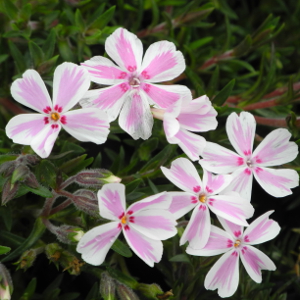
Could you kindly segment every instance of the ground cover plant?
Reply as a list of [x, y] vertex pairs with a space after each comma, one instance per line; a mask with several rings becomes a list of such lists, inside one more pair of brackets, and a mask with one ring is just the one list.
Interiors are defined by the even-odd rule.
[[299, 181], [300, 159], [298, 154], [299, 130], [300, 51], [299, 46], [300, 4], [296, 1], [178, 0], [63, 0], [2, 0], [0, 4], [0, 173], [1, 206], [0, 211], [0, 299], [94, 300], [133, 299], [268, 299], [277, 300], [298, 299], [300, 294], [299, 273], [300, 196]]

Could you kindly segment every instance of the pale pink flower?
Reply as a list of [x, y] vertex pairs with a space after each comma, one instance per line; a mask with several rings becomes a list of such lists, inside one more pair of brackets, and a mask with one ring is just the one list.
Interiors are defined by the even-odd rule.
[[175, 46], [172, 42], [164, 41], [157, 42], [151, 45], [147, 50], [142, 61], [143, 51], [143, 46], [137, 36], [123, 28], [118, 28], [115, 32], [108, 37], [105, 43], [105, 49], [108, 55], [115, 61], [116, 65], [110, 60], [101, 56], [97, 56], [86, 61], [82, 64], [89, 72], [91, 76], [91, 80], [97, 83], [111, 86], [106, 88], [91, 90], [87, 93], [81, 103], [84, 106], [92, 106], [101, 108], [107, 112], [111, 121], [116, 119], [120, 113], [119, 124], [122, 129], [128, 133], [135, 139], [141, 138], [148, 139], [151, 135], [153, 120], [149, 105], [155, 105], [161, 108], [165, 108], [175, 103], [181, 99], [190, 100], [192, 99], [190, 90], [187, 87], [179, 85], [157, 85], [153, 83], [171, 80], [181, 74], [185, 68], [185, 62], [182, 53], [176, 50]]
[[61, 127], [78, 140], [84, 142], [93, 142], [100, 145], [106, 141], [109, 130], [109, 123], [106, 113], [94, 108], [88, 108], [69, 111], [82, 97], [88, 90], [90, 83], [89, 74], [85, 69], [72, 63], [63, 63], [57, 67], [54, 73], [53, 92], [53, 103], [52, 103], [47, 89], [38, 72], [34, 70], [28, 70], [23, 74], [23, 78], [15, 80], [11, 87], [11, 93], [15, 100], [24, 105], [34, 110], [39, 112], [39, 114], [23, 114], [13, 117], [8, 123], [6, 127], [6, 133], [9, 138], [12, 138], [15, 143], [26, 145], [30, 145], [32, 148], [40, 157], [45, 158], [50, 154]]
[[207, 141], [201, 136], [191, 132], [204, 132], [216, 129], [218, 123], [216, 119], [217, 112], [212, 106], [208, 97], [205, 95], [191, 101], [185, 102], [178, 101], [178, 103], [166, 109], [151, 108], [151, 110], [155, 118], [163, 120], [163, 125], [167, 140], [171, 144], [177, 144], [192, 161], [199, 160], [199, 155], [201, 155]]
[[287, 169], [277, 169], [265, 168], [268, 166], [275, 166], [284, 164], [295, 159], [298, 154], [298, 148], [295, 142], [289, 142], [291, 135], [287, 129], [282, 128], [271, 131], [253, 152], [252, 150], [256, 126], [256, 122], [252, 114], [246, 112], [242, 112], [239, 116], [234, 112], [227, 118], [226, 129], [228, 138], [234, 148], [238, 154], [217, 144], [208, 142], [202, 154], [203, 159], [200, 160], [202, 166], [212, 172], [219, 174], [231, 173], [234, 178], [228, 189], [240, 193], [242, 197], [250, 201], [251, 197], [253, 175], [264, 190], [273, 196], [278, 197], [283, 197], [292, 193], [290, 189], [299, 185], [299, 176], [295, 170]]
[[244, 232], [242, 227], [221, 218], [218, 219], [226, 231], [214, 226], [212, 226], [208, 242], [204, 248], [200, 249], [196, 249], [189, 246], [186, 251], [188, 254], [200, 256], [211, 256], [225, 253], [213, 266], [208, 273], [205, 279], [204, 285], [206, 289], [214, 290], [218, 289], [219, 296], [224, 297], [229, 297], [233, 295], [237, 289], [239, 280], [239, 256], [245, 268], [250, 277], [257, 283], [261, 283], [262, 279], [261, 270], [269, 270], [274, 271], [276, 267], [269, 257], [259, 250], [252, 246], [258, 244], [268, 241], [276, 237], [280, 230], [278, 223], [268, 218], [273, 211], [269, 211], [255, 220], [248, 226]]
[[118, 183], [105, 184], [98, 192], [98, 200], [100, 213], [101, 217], [113, 221], [96, 227], [84, 234], [77, 246], [77, 252], [82, 253], [82, 259], [92, 265], [98, 265], [102, 264], [110, 248], [122, 231], [129, 246], [145, 263], [152, 267], [154, 266], [154, 262], [158, 262], [162, 259], [163, 247], [161, 240], [169, 239], [177, 233], [175, 219], [168, 210], [171, 199], [169, 195], [165, 192], [148, 197], [129, 206], [127, 211], [125, 207], [125, 185]]
[[161, 167], [163, 173], [172, 183], [185, 192], [168, 192], [172, 197], [172, 202], [169, 211], [174, 214], [174, 218], [178, 219], [188, 212], [193, 209], [192, 216], [180, 240], [180, 245], [185, 244], [188, 240], [190, 246], [199, 248], [204, 247], [208, 240], [210, 233], [211, 223], [209, 210], [218, 215], [240, 225], [248, 226], [246, 219], [251, 217], [254, 212], [252, 205], [246, 200], [242, 198], [236, 193], [232, 192], [227, 194], [222, 194], [222, 190], [227, 187], [231, 180], [231, 175], [223, 175], [215, 176], [203, 169], [203, 182], [202, 182], [196, 169], [192, 163], [187, 158], [179, 158], [173, 161], [170, 169]]

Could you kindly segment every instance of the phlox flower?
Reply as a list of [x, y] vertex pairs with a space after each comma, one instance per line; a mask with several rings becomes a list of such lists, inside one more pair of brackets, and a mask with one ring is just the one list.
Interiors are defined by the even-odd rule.
[[8, 123], [6, 127], [6, 133], [8, 137], [13, 139], [13, 142], [25, 145], [30, 145], [32, 148], [40, 157], [45, 158], [49, 156], [61, 128], [62, 127], [70, 134], [81, 142], [93, 142], [100, 145], [106, 141], [109, 130], [109, 123], [106, 113], [94, 108], [87, 108], [69, 111], [82, 97], [88, 90], [90, 83], [89, 74], [85, 69], [72, 63], [63, 63], [57, 67], [54, 73], [53, 92], [53, 103], [52, 103], [45, 85], [37, 71], [33, 70], [28, 70], [23, 74], [23, 78], [15, 80], [11, 87], [11, 92], [14, 99], [20, 103], [40, 113], [37, 114], [23, 114], [13, 117]]
[[170, 196], [165, 192], [148, 197], [131, 205], [126, 210], [125, 205], [125, 185], [118, 183], [105, 184], [98, 192], [98, 199], [100, 214], [101, 217], [113, 221], [94, 228], [84, 234], [76, 248], [77, 252], [82, 253], [82, 259], [92, 265], [98, 265], [102, 264], [110, 248], [122, 231], [129, 246], [145, 263], [152, 267], [154, 266], [154, 262], [158, 262], [162, 259], [163, 247], [161, 240], [169, 239], [177, 233], [175, 220], [171, 213], [167, 211], [170, 205]]
[[115, 61], [116, 65], [110, 60], [101, 56], [96, 56], [81, 64], [90, 72], [91, 80], [97, 83], [111, 86], [105, 88], [92, 90], [88, 91], [81, 103], [85, 107], [93, 106], [101, 108], [107, 112], [111, 121], [116, 119], [119, 114], [119, 124], [122, 129], [128, 133], [135, 139], [141, 138], [148, 139], [151, 135], [153, 120], [149, 105], [155, 105], [161, 108], [165, 108], [175, 103], [181, 99], [190, 100], [192, 99], [190, 90], [187, 87], [179, 85], [157, 85], [153, 83], [171, 80], [181, 74], [185, 68], [185, 62], [182, 53], [176, 50], [175, 46], [172, 42], [164, 41], [160, 41], [153, 44], [148, 48], [142, 61], [143, 49], [142, 42], [132, 33], [123, 28], [119, 28], [109, 36], [105, 43], [105, 49], [108, 55]]
[[299, 185], [299, 176], [295, 170], [285, 169], [272, 169], [267, 167], [281, 165], [294, 160], [298, 154], [298, 148], [295, 142], [289, 142], [291, 135], [287, 129], [276, 129], [269, 133], [254, 151], [252, 151], [256, 126], [256, 122], [253, 115], [247, 112], [242, 112], [239, 116], [233, 112], [228, 118], [226, 124], [226, 129], [229, 140], [238, 154], [217, 144], [208, 142], [202, 154], [201, 165], [209, 171], [219, 174], [231, 173], [234, 178], [228, 189], [240, 193], [242, 197], [250, 201], [251, 197], [253, 175], [264, 190], [273, 196], [278, 197], [283, 197], [292, 193], [290, 189]]
[[193, 209], [192, 216], [180, 240], [180, 245], [185, 244], [188, 240], [190, 246], [200, 248], [204, 247], [209, 239], [211, 224], [209, 210], [218, 215], [240, 225], [248, 226], [246, 219], [251, 217], [254, 212], [252, 205], [246, 200], [242, 198], [236, 193], [222, 194], [222, 190], [227, 187], [231, 180], [231, 175], [223, 175], [215, 176], [204, 169], [203, 182], [194, 166], [187, 158], [179, 158], [173, 161], [170, 169], [161, 167], [163, 173], [172, 183], [185, 192], [168, 192], [172, 197], [172, 202], [169, 211], [174, 214], [174, 218], [178, 219], [188, 212]]
[[152, 113], [155, 118], [163, 120], [163, 125], [167, 140], [171, 144], [178, 144], [187, 156], [193, 161], [198, 160], [206, 144], [206, 140], [201, 136], [191, 132], [203, 132], [216, 129], [218, 123], [216, 119], [217, 112], [212, 106], [208, 97], [205, 95], [191, 101], [185, 102], [178, 101], [178, 104], [165, 109], [151, 108]]
[[219, 217], [219, 220], [225, 231], [215, 226], [212, 226], [208, 242], [204, 248], [200, 249], [194, 249], [189, 246], [186, 251], [188, 254], [200, 256], [212, 256], [224, 253], [208, 272], [204, 284], [205, 288], [211, 290], [218, 289], [219, 296], [224, 297], [229, 297], [233, 295], [237, 289], [239, 280], [239, 256], [241, 259], [242, 263], [250, 277], [257, 283], [261, 283], [262, 279], [261, 270], [270, 270], [274, 271], [276, 267], [269, 257], [259, 250], [252, 246], [258, 244], [268, 241], [276, 237], [280, 230], [278, 223], [268, 218], [273, 211], [270, 211], [255, 219], [243, 233], [243, 227], [239, 226]]

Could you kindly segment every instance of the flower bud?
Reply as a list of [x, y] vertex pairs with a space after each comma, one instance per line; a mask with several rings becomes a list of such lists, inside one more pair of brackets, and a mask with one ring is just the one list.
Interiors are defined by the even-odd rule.
[[121, 300], [140, 300], [138, 296], [133, 292], [133, 290], [125, 285], [121, 284], [118, 284], [117, 287], [117, 291], [118, 295]]
[[78, 195], [83, 196], [90, 199], [90, 200], [96, 202], [94, 203], [98, 205], [98, 199], [96, 193], [90, 190], [84, 189], [80, 189], [75, 192], [74, 191], [74, 195]]
[[35, 175], [31, 172], [29, 171], [25, 180], [24, 183], [30, 187], [34, 188], [38, 188], [39, 186], [39, 184], [37, 180]]
[[115, 291], [116, 287], [115, 282], [112, 277], [111, 278], [107, 272], [103, 272], [101, 275], [100, 288], [100, 293], [104, 300], [116, 300]]
[[19, 188], [19, 182], [16, 182], [12, 184], [10, 179], [9, 179], [4, 183], [2, 191], [2, 205], [4, 205], [9, 201], [13, 199], [17, 193]]
[[140, 284], [139, 284], [137, 289], [145, 296], [148, 298], [153, 299], [157, 298], [158, 295], [163, 295], [164, 293], [160, 286], [159, 285], [154, 283], [152, 284], [146, 284], [142, 283]]
[[104, 184], [109, 183], [119, 183], [122, 179], [118, 177], [113, 175], [110, 171], [103, 169], [92, 169], [90, 170], [84, 170], [78, 173], [76, 176], [75, 182], [80, 185], [82, 186], [89, 187], [94, 187], [98, 188], [103, 186]]
[[84, 234], [84, 232], [81, 228], [68, 225], [63, 225], [59, 227], [56, 227], [56, 232], [53, 232], [61, 242], [68, 244], [74, 243], [75, 242], [77, 243], [81, 238]]
[[38, 254], [39, 254], [44, 251], [44, 247], [37, 247], [39, 248], [30, 249], [26, 251], [21, 255], [20, 259], [16, 262], [13, 264], [17, 265], [17, 269], [22, 269], [25, 271], [32, 266]]
[[13, 184], [18, 181], [24, 181], [30, 171], [28, 167], [26, 165], [20, 164], [22, 165], [17, 166], [13, 172], [12, 175], [11, 179], [11, 183]]
[[11, 295], [13, 291], [13, 286], [10, 274], [9, 272], [4, 265], [0, 263], [0, 300], [9, 300], [11, 299]]
[[76, 196], [76, 195], [71, 198], [70, 198], [77, 209], [82, 211], [94, 217], [99, 217], [99, 211], [98, 202], [95, 201], [83, 196]]

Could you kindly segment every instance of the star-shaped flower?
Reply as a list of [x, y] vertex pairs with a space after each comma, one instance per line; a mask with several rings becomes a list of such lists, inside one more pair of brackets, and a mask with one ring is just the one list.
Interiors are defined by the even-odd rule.
[[169, 195], [165, 192], [148, 197], [131, 205], [126, 210], [125, 205], [125, 185], [118, 183], [105, 184], [98, 192], [99, 209], [101, 217], [113, 221], [111, 222], [94, 228], [84, 234], [77, 246], [77, 252], [82, 253], [83, 260], [93, 265], [98, 265], [102, 264], [110, 248], [122, 231], [127, 242], [132, 250], [147, 264], [153, 268], [154, 262], [158, 262], [162, 259], [163, 246], [161, 241], [169, 238], [175, 235], [177, 231], [175, 226], [176, 222], [173, 216], [168, 210], [171, 200]]
[[96, 56], [81, 64], [90, 72], [91, 80], [97, 83], [112, 86], [106, 88], [91, 90], [87, 93], [81, 103], [85, 107], [93, 106], [101, 108], [107, 112], [111, 121], [116, 119], [120, 113], [119, 124], [122, 129], [128, 133], [135, 139], [141, 138], [147, 139], [151, 136], [153, 120], [149, 105], [155, 105], [161, 108], [165, 108], [175, 103], [181, 99], [191, 100], [191, 92], [187, 87], [179, 85], [157, 85], [153, 83], [171, 80], [180, 75], [185, 70], [185, 62], [182, 53], [176, 50], [175, 46], [172, 42], [164, 41], [160, 41], [153, 44], [148, 48], [142, 61], [143, 50], [143, 46], [137, 36], [123, 28], [118, 28], [115, 32], [108, 37], [105, 43], [105, 49], [107, 53], [117, 64], [116, 66], [111, 60], [101, 56]]
[[298, 154], [298, 148], [295, 142], [289, 142], [291, 135], [287, 129], [280, 128], [273, 131], [265, 137], [265, 138], [253, 152], [252, 150], [256, 126], [256, 122], [252, 114], [246, 112], [242, 112], [239, 116], [234, 112], [227, 118], [226, 129], [228, 138], [234, 148], [238, 154], [217, 144], [208, 142], [202, 154], [201, 165], [209, 171], [219, 174], [231, 173], [234, 178], [232, 182], [228, 187], [228, 190], [237, 191], [243, 197], [250, 201], [251, 197], [253, 175], [265, 191], [275, 197], [283, 197], [292, 193], [290, 189], [299, 185], [299, 176], [295, 170], [287, 169], [273, 169], [265, 167], [281, 165], [294, 160]]
[[229, 297], [233, 295], [237, 289], [239, 280], [239, 256], [248, 274], [255, 282], [260, 283], [262, 280], [261, 270], [275, 270], [276, 267], [269, 257], [259, 250], [252, 246], [258, 244], [268, 241], [276, 237], [280, 230], [278, 223], [268, 218], [273, 211], [269, 211], [255, 220], [248, 226], [244, 232], [242, 227], [232, 223], [222, 218], [218, 217], [220, 222], [226, 231], [212, 225], [211, 231], [208, 242], [204, 248], [200, 249], [196, 249], [189, 246], [186, 251], [188, 254], [200, 256], [213, 256], [225, 253], [214, 265], [210, 270], [207, 275], [204, 282], [205, 288], [211, 290], [218, 289], [218, 294], [222, 297]]
[[52, 103], [45, 85], [37, 71], [33, 70], [28, 70], [23, 74], [23, 78], [15, 80], [11, 87], [11, 93], [15, 100], [24, 105], [40, 113], [38, 114], [23, 114], [13, 117], [8, 123], [6, 127], [6, 133], [9, 138], [12, 138], [15, 143], [26, 145], [30, 145], [35, 152], [42, 158], [47, 158], [50, 154], [61, 127], [78, 140], [84, 142], [92, 142], [99, 144], [106, 142], [109, 131], [109, 123], [106, 113], [98, 109], [92, 108], [87, 108], [70, 111], [69, 110], [76, 105], [89, 88], [90, 81], [88, 72], [83, 68], [72, 63], [63, 63], [57, 67], [54, 73], [53, 92], [53, 103]]

